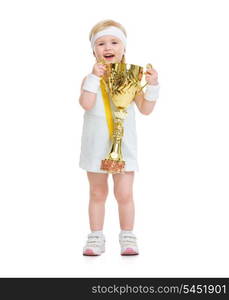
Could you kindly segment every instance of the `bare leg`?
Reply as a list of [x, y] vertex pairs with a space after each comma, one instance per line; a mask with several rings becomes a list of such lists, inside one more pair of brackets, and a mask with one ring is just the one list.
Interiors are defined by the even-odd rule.
[[134, 217], [135, 213], [133, 195], [133, 187], [134, 175], [134, 171], [130, 172], [126, 172], [123, 174], [113, 174], [114, 186], [114, 194], [116, 199], [118, 203], [120, 226], [121, 230], [133, 230], [134, 222]]
[[105, 212], [105, 203], [108, 193], [108, 184], [107, 180], [108, 178], [108, 174], [101, 173], [87, 172], [87, 176], [89, 181], [90, 189], [89, 211], [89, 219], [91, 232], [92, 231], [102, 230], [103, 228]]

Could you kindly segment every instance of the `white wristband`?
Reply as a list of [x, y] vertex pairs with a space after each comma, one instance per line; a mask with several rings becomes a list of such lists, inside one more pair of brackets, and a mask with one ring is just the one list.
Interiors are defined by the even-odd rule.
[[148, 85], [145, 92], [144, 97], [147, 100], [153, 102], [151, 101], [155, 101], [157, 100], [159, 96], [159, 92], [160, 88], [159, 84], [155, 85]]
[[91, 74], [88, 75], [85, 80], [82, 88], [84, 88], [82, 89], [90, 92], [97, 93], [98, 89], [100, 85], [100, 77], [97, 76], [91, 73]]

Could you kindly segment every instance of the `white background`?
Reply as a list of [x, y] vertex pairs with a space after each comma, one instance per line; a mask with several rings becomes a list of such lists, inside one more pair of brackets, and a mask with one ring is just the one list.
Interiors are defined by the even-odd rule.
[[[0, 8], [1, 51], [0, 58], [0, 177], [0, 276], [68, 277], [229, 277], [228, 210], [229, 145], [228, 140], [229, 117], [228, 58], [228, 1], [181, 0], [103, 1], [50, 1], [1, 1]], [[83, 110], [78, 103], [81, 81], [91, 70], [94, 60], [88, 38], [90, 30], [95, 23], [105, 19], [113, 19], [123, 24], [128, 34], [126, 62], [145, 66], [150, 61], [158, 72], [161, 88], [160, 97], [152, 114], [148, 116], [141, 115], [136, 108], [140, 173], [136, 172], [134, 190], [136, 213], [135, 232], [138, 238], [140, 253], [139, 257], [120, 257], [118, 240], [119, 228], [117, 204], [113, 194], [113, 181], [110, 175], [104, 232], [107, 239], [106, 253], [96, 258], [82, 257], [82, 249], [89, 231], [88, 215], [87, 211], [89, 193], [86, 172], [78, 167], [83, 119]]]

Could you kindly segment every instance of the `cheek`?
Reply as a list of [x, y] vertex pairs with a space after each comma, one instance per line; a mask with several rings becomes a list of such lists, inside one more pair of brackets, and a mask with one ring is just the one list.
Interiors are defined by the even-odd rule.
[[95, 47], [95, 50], [94, 51], [96, 56], [101, 56], [102, 51], [101, 47]]
[[120, 48], [117, 50], [117, 54], [120, 56], [122, 56], [124, 53], [124, 48]]

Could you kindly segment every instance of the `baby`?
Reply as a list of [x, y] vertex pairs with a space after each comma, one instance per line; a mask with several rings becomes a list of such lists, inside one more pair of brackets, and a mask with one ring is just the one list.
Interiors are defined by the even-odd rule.
[[[105, 157], [110, 149], [111, 145], [106, 117], [105, 103], [101, 91], [100, 80], [106, 70], [106, 64], [113, 63], [125, 63], [126, 41], [127, 35], [123, 26], [118, 22], [111, 20], [106, 20], [98, 23], [93, 27], [90, 33], [90, 39], [92, 50], [96, 60], [91, 73], [83, 79], [79, 101], [80, 104], [84, 110], [84, 121], [81, 142], [81, 149], [79, 166], [86, 171], [89, 184], [90, 193], [89, 206], [89, 219], [91, 232], [83, 249], [83, 255], [91, 256], [100, 255], [105, 251], [105, 237], [103, 233], [103, 229], [105, 212], [105, 204], [108, 193], [108, 179], [109, 173], [100, 169], [101, 162]], [[128, 113], [124, 123], [124, 134], [122, 142], [122, 151], [125, 162], [125, 169], [124, 173], [112, 174], [114, 185], [114, 195], [117, 201], [119, 214], [120, 229], [119, 240], [121, 248], [121, 255], [135, 255], [139, 254], [136, 236], [133, 232], [135, 211], [133, 195], [134, 172], [138, 171], [137, 150], [137, 140], [135, 118], [135, 105], [142, 114], [148, 115], [153, 111], [156, 101], [159, 96], [159, 92], [158, 73], [154, 68], [148, 67], [145, 77], [148, 84], [145, 94], [143, 91], [136, 96], [127, 109]], [[110, 100], [110, 105], [114, 110], [114, 106]], [[100, 62], [105, 60], [105, 64]]]

